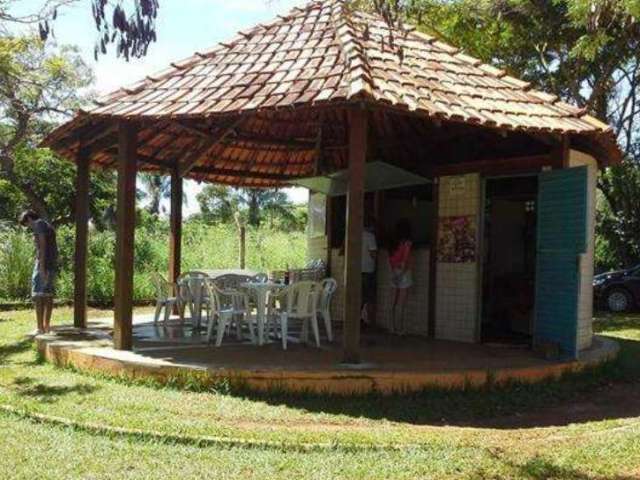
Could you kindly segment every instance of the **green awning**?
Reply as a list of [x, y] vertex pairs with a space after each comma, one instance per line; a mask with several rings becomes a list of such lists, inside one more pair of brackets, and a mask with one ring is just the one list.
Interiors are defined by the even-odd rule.
[[[392, 165], [385, 162], [377, 161], [365, 164], [365, 191], [369, 192], [411, 186], [427, 184], [431, 182], [429, 179]], [[323, 176], [309, 177], [293, 180], [289, 183], [293, 185], [307, 188], [310, 190], [322, 193], [329, 196], [339, 196], [347, 194], [348, 174], [348, 170], [342, 170]]]

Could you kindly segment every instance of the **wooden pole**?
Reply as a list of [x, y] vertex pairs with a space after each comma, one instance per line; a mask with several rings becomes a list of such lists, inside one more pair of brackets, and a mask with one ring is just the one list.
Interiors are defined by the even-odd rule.
[[241, 270], [245, 269], [246, 263], [246, 227], [244, 223], [241, 223], [239, 227], [239, 266]]
[[439, 185], [437, 177], [432, 185], [433, 215], [431, 226], [431, 243], [429, 263], [429, 276], [428, 333], [428, 338], [435, 338], [436, 324], [436, 298], [437, 264], [439, 219]]
[[82, 329], [86, 328], [87, 320], [87, 264], [89, 205], [89, 153], [87, 149], [80, 148], [76, 160], [77, 171], [75, 182], [75, 225], [76, 231], [74, 265], [74, 327]]
[[131, 122], [123, 121], [119, 125], [118, 131], [119, 143], [117, 189], [117, 208], [115, 293], [114, 330], [114, 348], [121, 350], [132, 350], [133, 282], [134, 245], [135, 223], [136, 176], [137, 166], [137, 126]]
[[169, 281], [175, 283], [178, 279], [181, 273], [181, 249], [182, 227], [182, 213], [183, 191], [183, 180], [179, 173], [179, 169], [177, 165], [171, 172], [171, 190], [170, 223], [169, 268]]
[[361, 306], [361, 267], [363, 224], [364, 194], [364, 174], [367, 146], [367, 112], [359, 107], [349, 111], [349, 150], [347, 208], [347, 223], [345, 245], [345, 296], [344, 315], [343, 362], [348, 363], [358, 363], [360, 359], [360, 328]]
[[564, 169], [569, 167], [570, 141], [569, 136], [563, 135], [558, 142], [552, 149], [551, 153], [552, 161], [554, 168]]

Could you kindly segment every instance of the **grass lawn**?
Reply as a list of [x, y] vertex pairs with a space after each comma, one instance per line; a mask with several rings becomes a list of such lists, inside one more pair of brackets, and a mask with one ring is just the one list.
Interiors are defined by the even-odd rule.
[[[31, 312], [0, 312], [0, 409], [0, 478], [207, 478], [520, 478], [541, 479], [640, 478], [640, 315], [599, 317], [595, 329], [622, 341], [621, 359], [601, 370], [535, 386], [518, 385], [498, 386], [464, 392], [430, 391], [405, 396], [348, 398], [238, 392], [218, 391], [188, 391], [125, 382], [58, 369], [39, 362], [31, 342], [24, 335], [33, 329]], [[71, 310], [57, 310], [54, 324], [70, 321]], [[139, 429], [140, 433], [126, 434], [109, 429]], [[37, 419], [37, 414], [59, 419], [58, 423]]]

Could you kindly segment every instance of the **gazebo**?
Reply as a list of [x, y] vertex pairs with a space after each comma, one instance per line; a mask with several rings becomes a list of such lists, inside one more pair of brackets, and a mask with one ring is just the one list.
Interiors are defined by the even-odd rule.
[[[611, 128], [577, 108], [562, 102], [557, 97], [531, 89], [531, 85], [410, 27], [391, 27], [378, 15], [351, 9], [346, 0], [313, 1], [271, 22], [239, 33], [235, 38], [194, 55], [100, 99], [50, 134], [44, 144], [77, 164], [76, 196], [75, 327], [86, 327], [86, 282], [89, 168], [117, 168], [117, 238], [114, 339], [115, 349], [132, 349], [132, 307], [136, 172], [146, 169], [172, 175], [170, 279], [174, 282], [180, 273], [182, 183], [185, 178], [238, 186], [280, 187], [298, 179], [347, 170], [344, 282], [344, 360], [358, 362], [360, 345], [361, 250], [365, 186], [364, 173], [368, 161], [380, 160], [433, 180], [435, 189], [444, 184], [436, 179], [468, 173], [499, 175], [569, 169], [571, 151], [582, 152], [596, 159], [600, 167], [621, 157]], [[439, 279], [438, 258], [431, 256], [432, 289]]]

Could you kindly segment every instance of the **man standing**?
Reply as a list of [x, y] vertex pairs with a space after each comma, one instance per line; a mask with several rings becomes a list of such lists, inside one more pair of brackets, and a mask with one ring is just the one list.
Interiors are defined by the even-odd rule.
[[32, 296], [36, 311], [37, 327], [38, 333], [49, 333], [54, 299], [57, 270], [58, 251], [55, 231], [52, 226], [35, 212], [28, 210], [20, 215], [19, 222], [22, 226], [30, 228], [33, 232], [36, 251], [36, 258], [32, 278]]
[[376, 284], [376, 269], [377, 245], [372, 218], [366, 216], [362, 241], [362, 306], [361, 317], [365, 324], [371, 324], [375, 323]]

